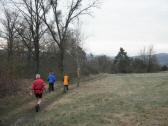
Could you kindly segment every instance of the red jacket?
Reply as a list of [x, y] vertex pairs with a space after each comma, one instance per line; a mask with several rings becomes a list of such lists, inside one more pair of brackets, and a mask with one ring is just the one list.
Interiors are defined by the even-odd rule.
[[45, 86], [45, 84], [43, 80], [41, 79], [37, 79], [33, 82], [32, 86], [32, 90], [34, 90], [34, 93], [38, 94], [43, 93]]

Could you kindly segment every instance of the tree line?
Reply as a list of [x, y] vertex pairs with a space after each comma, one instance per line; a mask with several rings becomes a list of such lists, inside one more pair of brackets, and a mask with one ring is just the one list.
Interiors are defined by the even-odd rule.
[[[50, 71], [55, 72], [60, 79], [62, 78], [64, 73], [68, 73], [69, 75], [74, 76], [79, 75], [80, 69], [82, 72], [82, 66], [86, 61], [86, 54], [82, 47], [80, 43], [82, 42], [81, 31], [77, 26], [80, 21], [81, 16], [86, 15], [91, 15], [93, 9], [99, 5], [98, 0], [84, 1], [86, 0], [67, 0], [63, 1], [55, 0], [0, 0], [0, 4], [2, 13], [0, 21], [0, 37], [2, 38], [1, 49], [0, 56], [1, 54], [0, 73], [1, 77], [0, 84], [2, 87], [6, 83], [10, 85], [15, 85], [15, 80], [18, 78], [32, 78], [37, 73], [41, 73], [44, 77]], [[6, 89], [9, 89], [9, 85]]]
[[149, 73], [163, 71], [167, 70], [167, 66], [161, 66], [158, 61], [156, 56], [154, 54], [154, 49], [152, 45], [149, 49], [146, 50], [145, 48], [142, 50], [141, 50], [139, 55], [134, 57], [129, 57], [126, 51], [121, 47], [119, 50], [118, 54], [114, 57], [109, 57], [105, 55], [97, 56], [92, 55], [92, 54], [88, 56], [88, 62], [86, 67], [89, 72], [96, 73], [134, 73]]
[[[14, 49], [17, 48], [13, 46], [17, 46], [18, 48], [22, 48], [22, 51], [27, 51], [29, 62], [32, 57], [35, 62], [35, 73], [39, 73], [40, 63], [40, 53], [42, 52], [42, 48], [45, 49], [45, 48], [40, 46], [45, 46], [48, 44], [55, 43], [60, 54], [60, 60], [59, 67], [62, 75], [64, 71], [64, 56], [66, 52], [66, 43], [69, 39], [69, 36], [74, 29], [70, 28], [70, 24], [75, 23], [79, 19], [81, 15], [91, 14], [91, 9], [97, 6], [97, 0], [88, 2], [89, 3], [84, 4], [84, 0], [79, 0], [65, 1], [69, 4], [63, 6], [60, 4], [65, 4], [60, 1], [56, 0], [16, 0], [18, 1], [11, 0], [5, 1], [1, 0], [1, 4], [3, 7], [4, 17], [1, 22], [4, 28], [1, 32], [1, 37], [5, 38], [7, 42], [7, 46], [8, 60], [9, 62], [13, 62]], [[50, 41], [48, 38], [50, 35]]]

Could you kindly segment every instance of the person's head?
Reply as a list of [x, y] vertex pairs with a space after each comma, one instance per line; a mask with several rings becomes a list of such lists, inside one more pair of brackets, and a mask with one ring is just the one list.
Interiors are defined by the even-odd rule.
[[39, 79], [40, 78], [40, 74], [36, 74], [36, 79]]

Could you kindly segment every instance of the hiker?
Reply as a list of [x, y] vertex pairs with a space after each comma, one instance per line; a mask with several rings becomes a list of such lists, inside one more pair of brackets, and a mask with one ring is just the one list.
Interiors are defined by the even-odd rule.
[[69, 81], [69, 76], [66, 74], [65, 74], [63, 79], [64, 89], [64, 93], [67, 93], [68, 89]]
[[41, 105], [43, 92], [46, 88], [46, 85], [44, 81], [43, 80], [42, 78], [41, 80], [40, 74], [36, 74], [36, 78], [32, 84], [32, 91], [33, 91], [35, 96], [37, 99], [37, 105], [36, 103], [35, 108], [36, 112], [38, 112], [40, 108], [40, 103]]
[[56, 80], [56, 77], [54, 73], [52, 72], [50, 72], [47, 80], [48, 80], [49, 84], [49, 92], [53, 92], [54, 90], [54, 84]]

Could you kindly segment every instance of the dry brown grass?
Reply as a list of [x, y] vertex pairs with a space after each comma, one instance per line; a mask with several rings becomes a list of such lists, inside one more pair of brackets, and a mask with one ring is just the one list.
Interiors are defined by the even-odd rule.
[[[39, 114], [34, 113], [32, 118], [29, 116], [25, 116], [20, 123], [17, 123], [17, 126], [22, 126], [23, 124], [26, 126], [57, 126], [55, 125], [64, 126], [168, 126], [168, 98], [167, 100], [168, 93], [168, 73], [157, 73], [155, 74], [136, 74], [114, 75], [102, 74], [96, 79], [94, 79], [81, 83], [80, 88], [77, 88], [71, 85], [70, 91], [66, 94], [57, 99], [57, 92], [45, 96], [44, 105], [42, 110]], [[26, 117], [30, 120], [26, 121]], [[29, 103], [28, 106], [32, 106]]]

